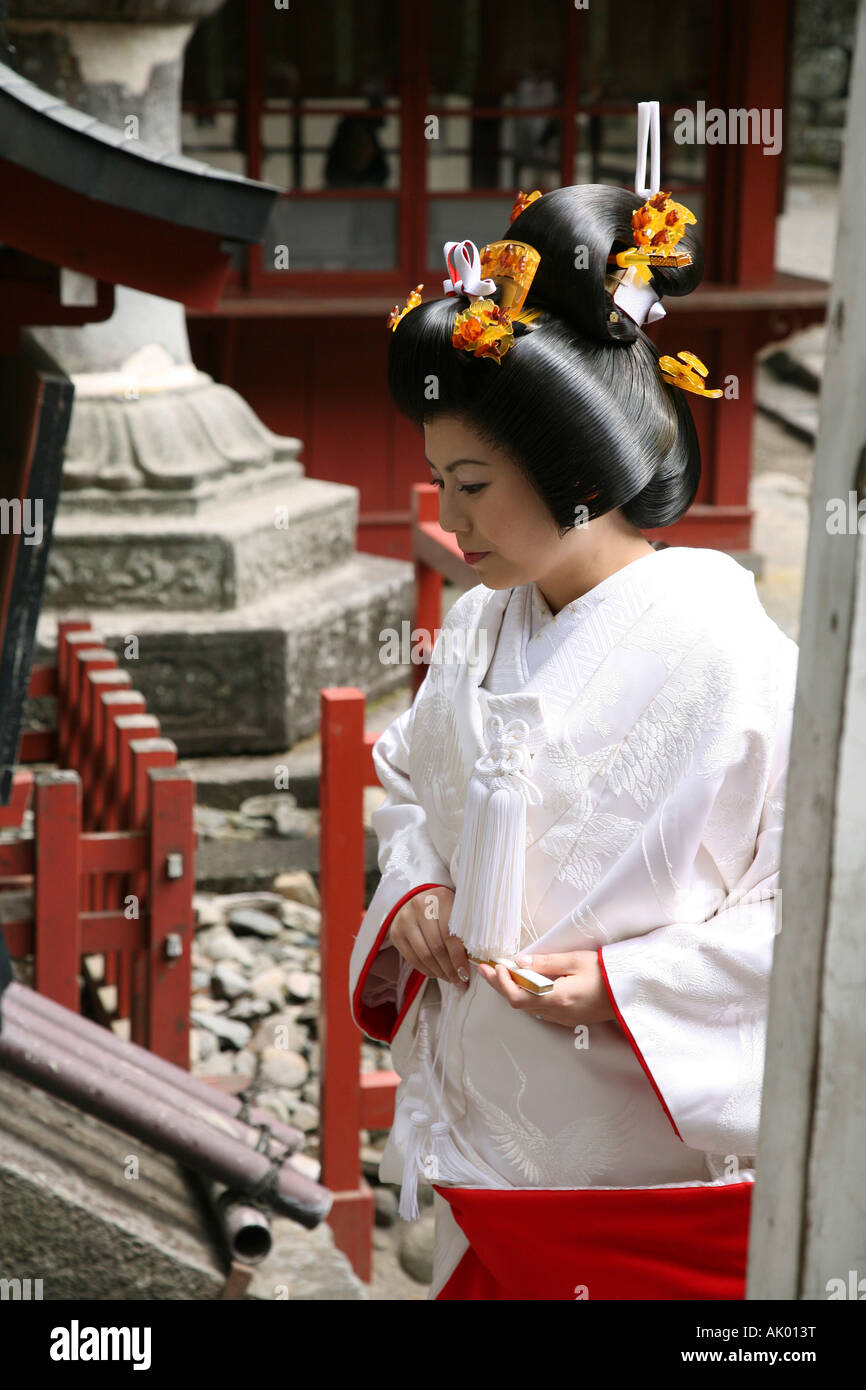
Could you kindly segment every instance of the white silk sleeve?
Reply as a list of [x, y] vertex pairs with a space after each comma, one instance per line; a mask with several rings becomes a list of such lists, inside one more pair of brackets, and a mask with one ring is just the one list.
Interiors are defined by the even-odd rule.
[[663, 925], [642, 935], [604, 945], [597, 952], [613, 1008], [676, 1133], [687, 1146], [717, 1155], [752, 1156], [756, 1154], [765, 1053], [768, 997], [775, 936], [780, 927], [779, 873], [792, 708], [787, 708], [779, 718], [752, 861], [717, 910], [707, 920]]
[[409, 774], [410, 739], [415, 708], [414, 704], [390, 724], [373, 745], [373, 760], [379, 780], [386, 794], [383, 804], [372, 814], [371, 822], [378, 839], [378, 866], [381, 877], [355, 939], [350, 964], [350, 996], [354, 1019], [369, 1035], [390, 1041], [425, 978], [410, 967], [389, 942], [389, 925], [402, 905], [418, 892], [439, 886], [455, 889], [449, 870], [434, 846], [428, 830], [426, 814], [413, 789]]

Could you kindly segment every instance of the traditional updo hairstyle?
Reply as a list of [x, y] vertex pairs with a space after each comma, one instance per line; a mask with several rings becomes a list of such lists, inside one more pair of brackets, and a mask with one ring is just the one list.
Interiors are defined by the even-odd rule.
[[[530, 204], [503, 233], [502, 239], [524, 241], [537, 249], [541, 259], [523, 307], [543, 310], [530, 324], [514, 323], [514, 343], [498, 364], [452, 346], [453, 319], [472, 301], [465, 295], [440, 296], [406, 312], [391, 335], [387, 381], [397, 409], [420, 426], [440, 414], [456, 415], [494, 447], [503, 449], [525, 474], [551, 512], [562, 536], [575, 525], [576, 507], [586, 506], [586, 521], [616, 508], [640, 530], [666, 526], [680, 519], [695, 498], [700, 474], [699, 444], [686, 392], [664, 383], [658, 364], [659, 350], [634, 322], [619, 311], [615, 322], [608, 317], [617, 308], [605, 286], [608, 253], [633, 247], [631, 216], [641, 200], [633, 191], [601, 184], [579, 184], [548, 192]], [[688, 267], [652, 270], [652, 286], [660, 296], [681, 296], [693, 291], [703, 274], [703, 248], [691, 224], [678, 244], [694, 258]], [[431, 377], [436, 381], [435, 399], [426, 398]]]

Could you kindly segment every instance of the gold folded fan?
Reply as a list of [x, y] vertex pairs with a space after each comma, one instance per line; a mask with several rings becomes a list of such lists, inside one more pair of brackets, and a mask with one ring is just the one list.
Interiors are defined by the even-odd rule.
[[542, 995], [551, 991], [554, 985], [554, 981], [543, 975], [528, 968], [518, 966], [512, 958], [506, 957], [501, 957], [493, 959], [481, 959], [467, 953], [469, 960], [477, 964], [483, 963], [494, 967], [498, 964], [504, 965], [512, 979], [521, 987], [537, 995]]

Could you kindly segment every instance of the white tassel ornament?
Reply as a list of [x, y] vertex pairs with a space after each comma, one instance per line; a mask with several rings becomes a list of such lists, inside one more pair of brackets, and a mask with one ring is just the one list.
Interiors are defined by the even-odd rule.
[[525, 872], [527, 800], [539, 805], [543, 796], [529, 775], [529, 752], [524, 741], [530, 731], [523, 719], [512, 719], [506, 725], [498, 714], [489, 719], [487, 735], [488, 751], [477, 760], [468, 786], [454, 897], [448, 931], [462, 939], [468, 953], [482, 959], [514, 956], [520, 949]]
[[419, 1176], [424, 1175], [431, 1143], [430, 1131], [431, 1117], [427, 1111], [415, 1110], [410, 1115], [411, 1125], [405, 1153], [403, 1176], [398, 1212], [401, 1218], [408, 1221], [417, 1219], [420, 1213], [417, 1197]]

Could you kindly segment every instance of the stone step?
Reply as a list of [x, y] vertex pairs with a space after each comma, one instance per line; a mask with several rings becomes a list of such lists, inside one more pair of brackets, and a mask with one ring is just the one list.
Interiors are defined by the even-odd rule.
[[[146, 612], [116, 606], [101, 613], [86, 603], [75, 604], [76, 614], [91, 617], [100, 640], [117, 654], [161, 724], [163, 735], [174, 740], [182, 756], [278, 752], [292, 747], [319, 729], [321, 687], [358, 686], [371, 701], [408, 682], [410, 666], [382, 661], [380, 632], [390, 628], [401, 634], [404, 622], [411, 628], [414, 612], [414, 569], [410, 563], [356, 552], [332, 568], [300, 580], [273, 584], [267, 593], [238, 609], [213, 613], [193, 609]], [[55, 660], [58, 613], [44, 607], [37, 626], [35, 663]], [[137, 638], [138, 657], [130, 659], [130, 636]]]
[[[196, 783], [196, 803], [220, 810], [237, 810], [248, 797], [274, 794], [273, 773], [275, 761], [288, 768], [289, 788], [301, 809], [318, 809], [321, 762], [321, 741], [318, 724], [314, 732], [294, 745], [276, 753], [226, 756], [186, 757], [180, 763]], [[380, 698], [366, 700], [364, 725], [365, 733], [379, 734], [411, 704], [411, 690], [403, 667], [403, 682]]]
[[810, 444], [816, 441], [819, 418], [819, 397], [815, 392], [779, 379], [765, 363], [759, 362], [756, 369], [755, 386], [755, 399], [757, 407], [762, 413], [783, 425], [788, 432]]
[[779, 380], [814, 393], [820, 393], [826, 359], [826, 323], [819, 323], [810, 326], [779, 344], [773, 345], [759, 355], [761, 363]]
[[[194, 514], [156, 512], [66, 508], [64, 493], [55, 522], [45, 584], [45, 604], [115, 612], [124, 605], [174, 612], [177, 619], [189, 611], [237, 610], [290, 584], [339, 566], [354, 554], [359, 498], [358, 488], [297, 475], [295, 464], [275, 467], [269, 479], [231, 477], [198, 504]], [[138, 618], [129, 630], [140, 631]]]

